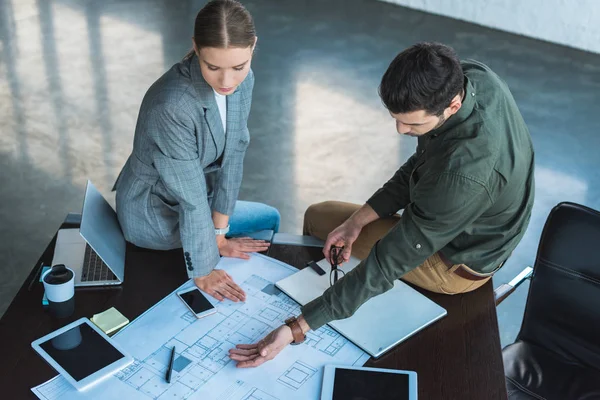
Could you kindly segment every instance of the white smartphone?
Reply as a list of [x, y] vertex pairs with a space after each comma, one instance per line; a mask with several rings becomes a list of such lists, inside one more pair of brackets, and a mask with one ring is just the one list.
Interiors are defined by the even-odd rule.
[[177, 293], [177, 294], [184, 303], [197, 318], [200, 318], [216, 313], [217, 310], [209, 301], [198, 288], [193, 288]]

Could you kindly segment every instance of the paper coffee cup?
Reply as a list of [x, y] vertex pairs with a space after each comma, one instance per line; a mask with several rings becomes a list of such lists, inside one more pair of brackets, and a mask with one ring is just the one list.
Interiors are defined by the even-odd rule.
[[59, 264], [54, 266], [42, 276], [42, 280], [51, 313], [60, 318], [70, 316], [74, 310], [74, 272], [70, 269], [63, 265]]

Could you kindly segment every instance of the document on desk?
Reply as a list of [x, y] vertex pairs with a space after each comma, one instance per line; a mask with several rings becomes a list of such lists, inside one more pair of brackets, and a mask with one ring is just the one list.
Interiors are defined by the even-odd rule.
[[[217, 268], [226, 270], [246, 292], [247, 300], [243, 303], [235, 303], [228, 300], [219, 302], [208, 296], [219, 312], [198, 320], [177, 297], [176, 292], [194, 285], [190, 280], [121, 330], [113, 338], [136, 360], [133, 364], [113, 376], [84, 392], [79, 392], [60, 375], [32, 389], [33, 393], [43, 400], [74, 399], [192, 399], [215, 400], [266, 400], [319, 399], [324, 364], [336, 364], [362, 366], [370, 358], [366, 353], [326, 325], [313, 333], [304, 344], [287, 347], [274, 359], [255, 369], [237, 369], [228, 356], [229, 349], [240, 343], [254, 343], [275, 328], [281, 325], [287, 317], [300, 314], [299, 305], [275, 287], [274, 283], [297, 272], [295, 268], [259, 254], [253, 254], [250, 260], [222, 258]], [[166, 383], [165, 376], [169, 361], [170, 350], [175, 345], [176, 349], [171, 384]]]

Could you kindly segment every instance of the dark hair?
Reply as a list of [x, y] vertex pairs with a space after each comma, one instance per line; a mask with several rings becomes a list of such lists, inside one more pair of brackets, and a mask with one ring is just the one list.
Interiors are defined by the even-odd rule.
[[391, 63], [384, 75], [379, 86], [379, 94], [387, 109], [394, 114], [425, 110], [428, 114], [439, 116], [449, 105], [452, 99], [464, 89], [464, 74], [459, 60], [455, 52], [451, 47], [438, 43], [418, 43], [399, 53]]
[[[205, 5], [198, 13], [195, 20], [193, 39], [198, 49], [206, 47], [224, 48], [233, 47], [246, 48], [252, 46], [255, 42], [256, 33], [254, 23], [252, 17], [245, 7], [239, 2], [235, 0], [212, 0]], [[193, 50], [186, 56], [187, 57], [193, 55]]]

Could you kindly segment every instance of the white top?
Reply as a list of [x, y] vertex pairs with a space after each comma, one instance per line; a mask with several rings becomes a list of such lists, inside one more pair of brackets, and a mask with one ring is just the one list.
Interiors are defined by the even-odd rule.
[[227, 130], [226, 123], [227, 105], [226, 96], [218, 93], [213, 89], [215, 95], [215, 99], [218, 107], [224, 132]]

